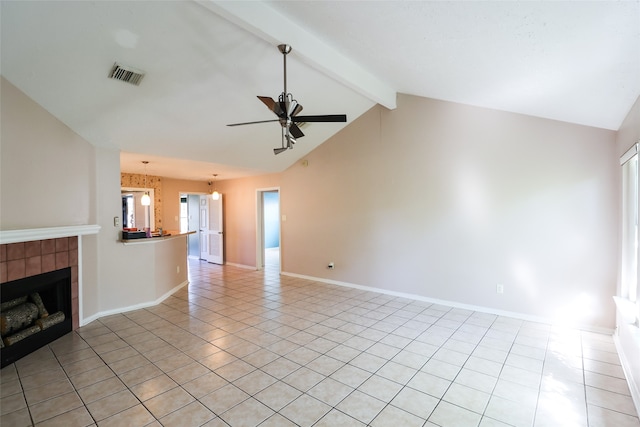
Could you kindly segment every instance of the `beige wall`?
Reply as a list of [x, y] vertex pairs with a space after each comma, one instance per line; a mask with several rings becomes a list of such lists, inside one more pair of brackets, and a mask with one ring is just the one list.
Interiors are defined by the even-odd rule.
[[282, 183], [282, 174], [270, 174], [261, 176], [234, 180], [217, 181], [217, 190], [223, 194], [225, 261], [232, 263], [245, 266], [256, 266], [256, 232], [257, 190], [262, 189], [279, 188]]
[[210, 187], [206, 181], [181, 180], [164, 177], [162, 178], [163, 186], [163, 209], [162, 214], [165, 230], [180, 230], [180, 224], [179, 220], [180, 214], [180, 194], [186, 193], [195, 194], [205, 194], [210, 191]]
[[[98, 184], [95, 172], [99, 155], [95, 148], [51, 115], [2, 77], [0, 81], [1, 122], [0, 141], [0, 230], [23, 229], [94, 224], [98, 223]], [[82, 262], [82, 313], [86, 316], [99, 312], [98, 235], [87, 235], [80, 239]]]
[[[285, 272], [432, 298], [596, 327], [613, 328], [615, 314], [611, 297], [615, 291], [617, 268], [618, 199], [618, 162], [615, 132], [428, 99], [400, 95], [396, 111], [375, 107], [306, 157], [308, 166], [297, 163], [281, 175], [281, 213], [288, 218], [282, 225], [282, 263]], [[268, 186], [267, 180], [256, 179], [252, 186], [225, 182], [226, 203], [228, 261], [246, 264], [255, 259], [247, 256], [255, 250], [254, 221], [254, 187]], [[504, 284], [504, 294], [496, 294], [497, 283]], [[335, 270], [325, 269], [329, 261], [335, 262]]]
[[1, 126], [0, 135], [1, 146], [0, 155], [0, 204], [2, 211], [0, 226], [2, 230], [89, 224], [95, 222], [93, 169], [95, 153], [94, 148], [66, 126], [51, 115], [2, 77], [0, 89]]

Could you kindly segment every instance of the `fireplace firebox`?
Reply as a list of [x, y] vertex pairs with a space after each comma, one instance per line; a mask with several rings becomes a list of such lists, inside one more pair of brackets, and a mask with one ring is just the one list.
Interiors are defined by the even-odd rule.
[[71, 299], [71, 267], [61, 269], [4, 283], [2, 283], [0, 291], [0, 302], [2, 306], [0, 312], [3, 346], [0, 350], [2, 367], [12, 363], [72, 331], [73, 325]]

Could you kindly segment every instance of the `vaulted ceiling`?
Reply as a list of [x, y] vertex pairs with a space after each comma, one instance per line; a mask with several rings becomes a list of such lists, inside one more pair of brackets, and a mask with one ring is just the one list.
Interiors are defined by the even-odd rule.
[[[225, 124], [275, 118], [255, 96], [277, 97], [283, 90], [282, 56], [275, 47], [282, 42], [294, 47], [288, 58], [287, 88], [304, 107], [304, 115], [345, 113], [351, 122], [377, 103], [393, 110], [398, 92], [616, 130], [640, 93], [640, 1], [609, 2], [401, 1], [94, 1], [1, 1], [1, 74], [91, 144], [121, 151], [121, 165], [124, 172], [142, 173], [142, 160], [149, 160], [149, 174], [207, 181], [216, 172], [221, 179], [283, 171], [349, 123], [311, 123], [302, 128], [306, 135], [291, 149], [275, 157], [272, 149], [281, 145], [281, 130], [277, 122], [230, 128]], [[146, 73], [139, 86], [106, 78], [115, 62]]]

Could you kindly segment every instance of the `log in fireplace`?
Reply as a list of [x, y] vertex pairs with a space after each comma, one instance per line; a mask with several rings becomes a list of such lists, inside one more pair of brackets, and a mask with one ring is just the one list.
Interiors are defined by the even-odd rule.
[[58, 338], [72, 331], [71, 282], [71, 267], [61, 269], [4, 283], [1, 284], [0, 303], [0, 331], [2, 335], [3, 346], [0, 350], [1, 368], [46, 345]]

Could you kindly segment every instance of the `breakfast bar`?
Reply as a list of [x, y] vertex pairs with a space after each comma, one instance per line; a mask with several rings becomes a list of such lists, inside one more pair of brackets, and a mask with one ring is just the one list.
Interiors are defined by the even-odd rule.
[[135, 268], [127, 268], [133, 284], [143, 296], [142, 299], [148, 302], [159, 303], [174, 292], [187, 284], [187, 236], [196, 232], [166, 232], [161, 235], [153, 232], [150, 237], [146, 237], [131, 239], [120, 239], [125, 248], [125, 252], [129, 252], [129, 258], [136, 261]]

